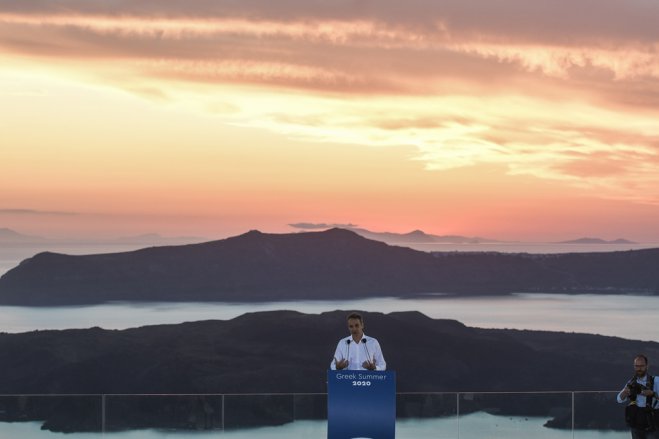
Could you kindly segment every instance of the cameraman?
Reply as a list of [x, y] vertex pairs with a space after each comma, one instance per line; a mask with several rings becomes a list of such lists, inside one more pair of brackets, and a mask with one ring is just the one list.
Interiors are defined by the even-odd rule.
[[632, 439], [642, 439], [659, 438], [656, 431], [653, 409], [659, 408], [659, 402], [657, 398], [659, 395], [659, 379], [647, 374], [648, 366], [648, 360], [645, 355], [639, 354], [634, 359], [634, 369], [635, 373], [622, 390], [617, 397], [618, 403], [628, 403], [625, 411], [625, 415], [627, 423], [631, 429]]

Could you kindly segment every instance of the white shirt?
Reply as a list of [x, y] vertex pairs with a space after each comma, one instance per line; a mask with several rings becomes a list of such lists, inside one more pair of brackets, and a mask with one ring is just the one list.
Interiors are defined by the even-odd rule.
[[[640, 394], [637, 395], [636, 403], [638, 407], [646, 407], [646, 397]], [[622, 391], [626, 388], [626, 384], [621, 391], [617, 396], [618, 403], [626, 403], [630, 402], [629, 397], [623, 399], [621, 396]], [[659, 395], [659, 376], [654, 379], [653, 392], [654, 390], [655, 394]], [[647, 381], [647, 375], [641, 378], [636, 377], [636, 382], [646, 387]], [[659, 400], [653, 396], [653, 408], [659, 408]]]
[[344, 370], [367, 370], [361, 365], [366, 361], [375, 361], [376, 370], [386, 370], [386, 362], [383, 356], [379, 343], [375, 338], [369, 337], [364, 334], [359, 343], [355, 342], [351, 335], [342, 339], [338, 342], [334, 357], [330, 364], [330, 369], [336, 370], [336, 365], [335, 360], [340, 361], [344, 359], [348, 359], [348, 365]]

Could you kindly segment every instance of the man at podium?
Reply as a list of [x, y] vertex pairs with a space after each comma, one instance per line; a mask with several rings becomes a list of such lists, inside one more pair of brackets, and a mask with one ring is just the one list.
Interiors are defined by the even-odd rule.
[[364, 333], [364, 324], [362, 316], [357, 313], [351, 313], [347, 318], [348, 328], [351, 335], [344, 338], [339, 341], [332, 362], [331, 360], [330, 369], [335, 370], [377, 370], [381, 371], [386, 370], [386, 364], [379, 343], [375, 338], [367, 337]]

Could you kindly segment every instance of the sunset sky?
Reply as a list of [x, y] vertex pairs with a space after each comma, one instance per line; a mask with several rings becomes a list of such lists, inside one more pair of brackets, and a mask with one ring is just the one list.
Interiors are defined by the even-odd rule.
[[121, 236], [144, 233], [222, 237], [257, 229], [270, 232], [291, 232], [290, 223], [349, 223], [376, 231], [406, 232], [417, 229], [436, 234], [478, 235], [496, 239], [552, 241], [591, 236], [659, 243], [659, 2], [655, 0], [436, 0], [356, 0], [352, 1], [270, 0], [0, 0], [0, 225], [23, 233], [57, 237]]

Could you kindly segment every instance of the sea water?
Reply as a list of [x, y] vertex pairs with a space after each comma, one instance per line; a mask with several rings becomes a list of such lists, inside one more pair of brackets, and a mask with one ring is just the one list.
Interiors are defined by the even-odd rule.
[[340, 309], [388, 313], [398, 311], [420, 311], [432, 318], [458, 320], [469, 326], [488, 328], [508, 328], [589, 333], [652, 341], [659, 340], [659, 325], [647, 325], [647, 321], [654, 321], [659, 313], [659, 297], [653, 296], [534, 294], [486, 297], [437, 297], [408, 299], [384, 298], [343, 301], [313, 301], [246, 303], [115, 303], [91, 306], [63, 307], [28, 307], [0, 306], [0, 332], [23, 332], [35, 330], [101, 327], [108, 329], [122, 329], [147, 325], [177, 323], [212, 319], [227, 320], [248, 312], [280, 310], [293, 310], [313, 314]]
[[[396, 439], [509, 439], [533, 437], [535, 439], [594, 439], [598, 438], [609, 439], [627, 439], [630, 432], [587, 430], [562, 430], [550, 429], [543, 426], [548, 418], [511, 416], [496, 416], [480, 412], [462, 416], [436, 419], [409, 419], [396, 421]], [[172, 431], [149, 429], [104, 433], [54, 433], [40, 429], [41, 424], [37, 422], [15, 423], [0, 423], [0, 439], [56, 439], [60, 438], [75, 439], [182, 439], [186, 438], [203, 439], [288, 439], [292, 438], [309, 439], [327, 439], [327, 423], [323, 421], [297, 421], [283, 426], [254, 428], [225, 431], [218, 430], [204, 431]]]

